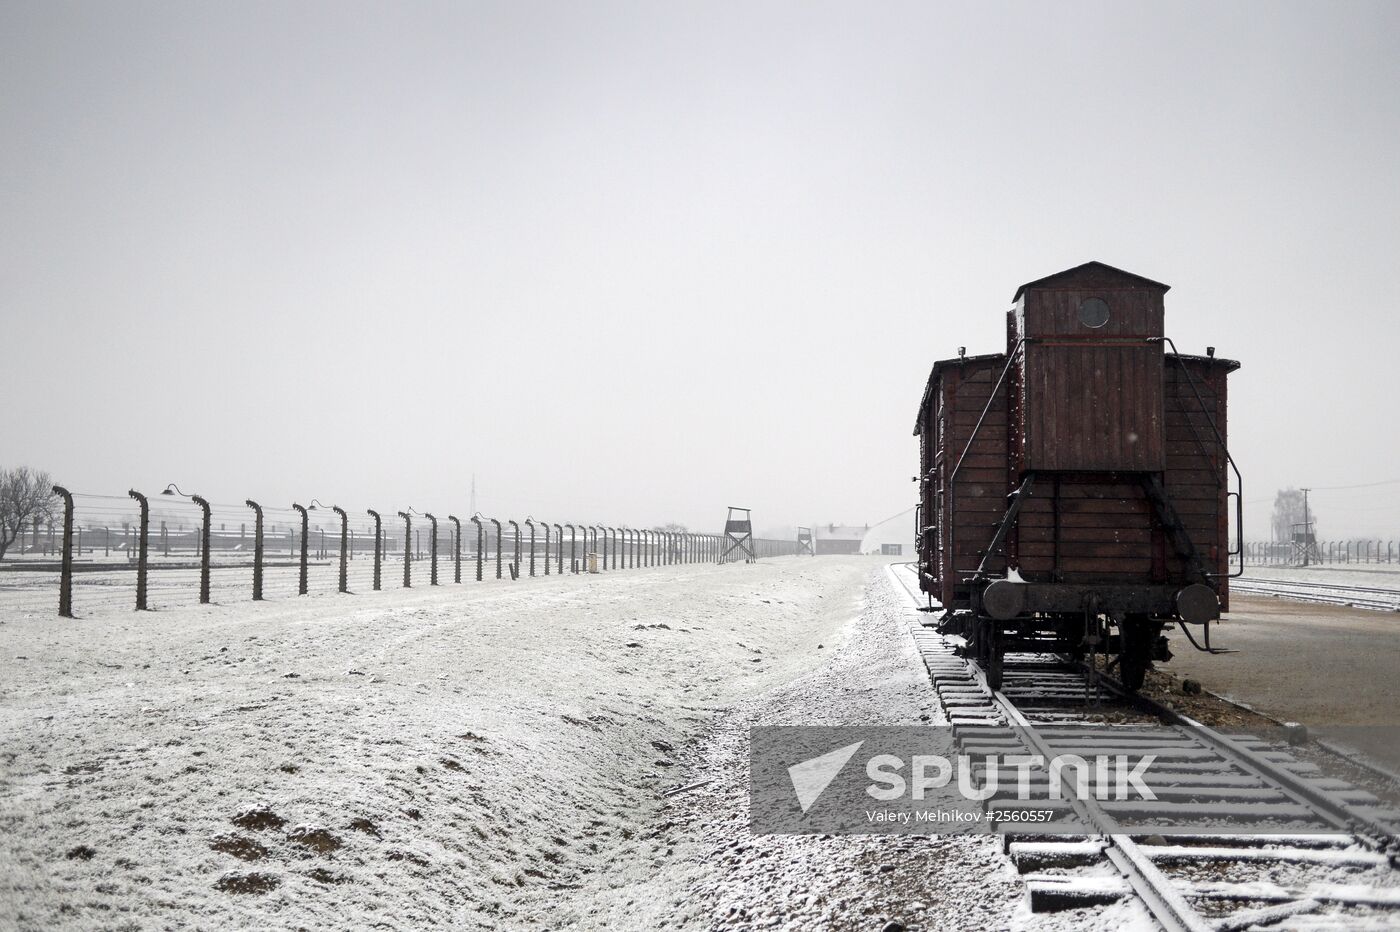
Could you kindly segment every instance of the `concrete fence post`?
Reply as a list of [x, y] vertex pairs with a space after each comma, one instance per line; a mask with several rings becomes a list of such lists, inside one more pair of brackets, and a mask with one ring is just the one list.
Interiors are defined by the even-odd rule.
[[264, 527], [263, 510], [259, 504], [250, 499], [245, 501], [245, 505], [254, 510], [255, 516], [252, 597], [255, 602], [263, 600]]
[[308, 552], [309, 518], [307, 507], [293, 502], [292, 507], [301, 515], [301, 535], [299, 559], [299, 572], [298, 595], [306, 595], [308, 591]]
[[471, 516], [469, 520], [476, 525], [477, 533], [476, 564], [476, 581], [481, 582], [483, 579], [484, 539], [484, 530], [481, 520], [481, 515], [477, 513]]
[[497, 579], [502, 579], [502, 526], [499, 520], [492, 518], [489, 520], [495, 525], [496, 535], [496, 558], [495, 575]]
[[349, 540], [348, 515], [346, 511], [337, 505], [332, 505], [332, 511], [341, 518], [339, 566], [338, 591], [343, 594], [348, 593], [348, 550]]
[[382, 520], [380, 514], [371, 508], [366, 511], [374, 520], [375, 536], [373, 556], [373, 591], [381, 591], [382, 543]]
[[454, 583], [461, 584], [461, 525], [459, 519], [452, 515], [449, 515], [449, 519], [454, 525], [455, 530], [454, 535]]
[[134, 490], [129, 490], [129, 496], [138, 502], [140, 510], [138, 541], [136, 611], [148, 610], [147, 602], [149, 511], [149, 502], [145, 495]]
[[409, 512], [399, 511], [398, 515], [405, 521], [404, 563], [403, 588], [411, 588], [411, 564], [413, 541], [411, 519]]
[[512, 580], [518, 580], [521, 566], [521, 533], [519, 523], [512, 519], [508, 519], [508, 523], [513, 527], [514, 547], [513, 561], [511, 565], [511, 576]]
[[528, 572], [530, 577], [535, 577], [536, 549], [536, 533], [534, 521], [531, 517], [527, 517], [524, 523], [529, 529], [529, 545], [530, 547]]
[[[550, 554], [551, 528], [549, 522], [541, 522], [544, 532], [544, 538], [545, 544], [543, 558], [544, 575], [548, 577], [551, 573]], [[562, 541], [556, 541], [556, 552], [562, 544]]]
[[72, 598], [72, 576], [73, 572], [72, 557], [74, 505], [72, 495], [66, 488], [55, 485], [52, 491], [64, 500], [64, 510], [60, 582], [59, 607], [59, 616], [73, 619]]
[[438, 586], [438, 525], [436, 517], [430, 513], [423, 514], [430, 521], [430, 586]]
[[190, 495], [191, 500], [200, 506], [202, 510], [202, 522], [200, 534], [200, 551], [201, 555], [200, 580], [200, 604], [206, 604], [210, 603], [210, 572], [211, 506], [207, 500], [197, 495]]

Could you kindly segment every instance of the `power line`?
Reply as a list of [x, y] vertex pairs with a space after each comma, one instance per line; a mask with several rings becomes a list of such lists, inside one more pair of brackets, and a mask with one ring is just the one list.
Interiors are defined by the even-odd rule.
[[1400, 484], [1400, 479], [1393, 479], [1376, 482], [1351, 485], [1345, 485], [1326, 487], [1309, 487], [1314, 491], [1323, 491], [1353, 489], [1369, 488], [1386, 485], [1396, 484]]

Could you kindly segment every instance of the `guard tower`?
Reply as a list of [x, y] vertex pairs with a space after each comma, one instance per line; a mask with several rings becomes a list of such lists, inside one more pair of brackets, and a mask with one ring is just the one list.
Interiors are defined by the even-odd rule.
[[731, 557], [736, 551], [743, 556], [746, 562], [756, 562], [752, 532], [751, 509], [729, 506], [724, 535], [726, 546], [719, 559], [720, 564], [738, 560], [738, 556]]
[[1304, 567], [1322, 562], [1318, 551], [1312, 522], [1292, 524], [1292, 555], [1294, 562]]
[[798, 526], [797, 531], [797, 550], [796, 555], [800, 556], [803, 555], [815, 556], [814, 544], [811, 528]]

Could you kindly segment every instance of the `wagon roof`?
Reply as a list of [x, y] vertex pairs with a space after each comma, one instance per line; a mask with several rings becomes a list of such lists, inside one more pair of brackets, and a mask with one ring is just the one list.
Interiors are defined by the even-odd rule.
[[1204, 364], [1208, 366], [1214, 365], [1224, 367], [1228, 373], [1238, 370], [1242, 365], [1239, 361], [1220, 357], [1185, 354], [1166, 353], [1164, 357]]
[[1070, 284], [1076, 279], [1087, 278], [1100, 279], [1106, 277], [1123, 279], [1130, 283], [1158, 288], [1164, 292], [1169, 290], [1170, 286], [1108, 265], [1095, 260], [1064, 270], [1024, 284], [1019, 287], [1013, 297], [1013, 301], [1018, 300], [1026, 289], [1044, 287], [1059, 283]]
[[1006, 357], [1004, 353], [996, 353], [939, 360], [934, 363], [929, 375], [917, 414], [914, 435], [920, 435], [925, 421], [927, 410], [938, 374], [941, 369], [951, 366], [995, 361], [1004, 363]]

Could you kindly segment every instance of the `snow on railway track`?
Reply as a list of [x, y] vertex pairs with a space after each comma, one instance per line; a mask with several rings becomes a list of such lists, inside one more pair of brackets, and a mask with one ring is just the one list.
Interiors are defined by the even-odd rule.
[[1335, 585], [1331, 584], [1259, 578], [1246, 576], [1230, 580], [1231, 591], [1241, 594], [1263, 595], [1296, 601], [1345, 605], [1358, 608], [1386, 611], [1400, 611], [1400, 590], [1394, 589]]
[[[1296, 757], [1286, 745], [1250, 736], [1226, 736], [1146, 699], [1121, 692], [1112, 680], [1066, 659], [1043, 655], [1009, 655], [1002, 690], [993, 691], [976, 665], [957, 655], [956, 643], [928, 627], [915, 607], [923, 601], [906, 566], [891, 566], [891, 574], [911, 596], [910, 632], [964, 754], [997, 756], [1111, 753], [1133, 745], [1165, 749], [1149, 780], [1159, 798], [1153, 803], [1050, 798], [1048, 774], [1032, 770], [1032, 785], [1045, 795], [1031, 800], [1008, 799], [1000, 790], [986, 805], [1056, 809], [1055, 817], [1089, 829], [1078, 833], [1003, 834], [1003, 848], [1024, 877], [1033, 911], [1097, 906], [1135, 895], [1163, 928], [1196, 932], [1278, 928], [1337, 929], [1400, 927], [1399, 813], [1370, 793], [1324, 774], [1315, 764]], [[1222, 831], [1217, 818], [1224, 812], [1242, 820], [1265, 818], [1286, 820], [1296, 832]], [[1118, 819], [1146, 815], [1174, 828], [1171, 834], [1124, 833]], [[1111, 729], [1085, 727], [1108, 710], [1120, 723]], [[1184, 835], [1179, 827], [1205, 823], [1210, 827]], [[1086, 706], [1090, 694], [1105, 701]]]

